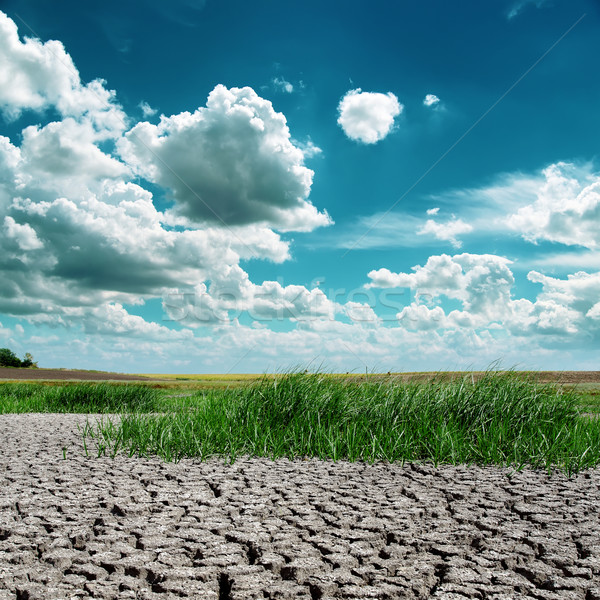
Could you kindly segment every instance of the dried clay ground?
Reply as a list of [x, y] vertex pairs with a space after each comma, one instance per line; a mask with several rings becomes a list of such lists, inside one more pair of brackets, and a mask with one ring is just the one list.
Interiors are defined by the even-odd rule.
[[164, 463], [160, 458], [96, 457], [92, 447], [87, 457], [77, 426], [86, 422], [86, 415], [0, 414], [0, 599], [119, 598], [158, 599], [177, 598], [245, 599], [422, 598], [561, 598], [600, 599], [600, 469], [587, 470], [568, 478], [563, 474], [492, 467], [370, 464], [311, 460], [299, 461], [246, 458], [229, 465], [218, 459]]

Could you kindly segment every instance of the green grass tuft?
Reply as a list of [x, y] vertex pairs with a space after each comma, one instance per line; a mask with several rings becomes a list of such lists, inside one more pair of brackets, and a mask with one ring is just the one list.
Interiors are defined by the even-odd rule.
[[159, 403], [160, 395], [157, 390], [143, 385], [118, 385], [103, 383], [83, 383], [55, 386], [25, 383], [8, 383], [0, 385], [0, 413], [48, 412], [53, 413], [96, 413], [149, 412], [155, 410]]
[[[303, 372], [264, 377], [241, 387], [228, 389], [188, 390], [183, 394], [139, 384], [85, 383], [53, 385], [10, 383], [0, 384], [0, 413], [27, 412], [104, 413], [94, 427], [88, 422], [83, 430], [84, 445], [89, 438], [96, 442], [98, 453], [126, 451], [130, 456], [156, 454], [168, 461], [189, 457], [222, 456], [231, 461], [241, 455], [296, 458], [315, 457], [323, 459], [359, 461], [429, 461], [435, 463], [471, 463], [548, 469], [559, 468], [570, 474], [600, 464], [600, 419], [585, 418], [580, 414], [597, 408], [597, 389], [582, 390], [535, 381], [535, 375], [491, 371], [478, 378], [466, 377], [449, 379], [443, 375], [416, 381], [378, 377], [361, 379]], [[110, 414], [122, 414], [119, 421], [113, 420]]]
[[189, 457], [204, 459], [217, 455], [233, 460], [243, 455], [298, 458], [305, 457], [357, 461], [430, 461], [434, 463], [469, 463], [552, 469], [557, 467], [571, 473], [600, 464], [600, 421], [581, 418], [574, 392], [551, 384], [539, 384], [533, 378], [513, 373], [490, 372], [474, 382], [469, 376], [459, 380], [405, 383], [384, 380], [358, 383], [321, 374], [293, 373], [268, 378], [241, 389], [208, 391], [185, 403], [185, 409], [162, 415], [150, 415], [132, 412], [123, 416], [119, 424], [104, 419], [94, 428], [88, 425], [83, 435], [96, 439], [102, 452], [123, 450], [133, 456], [155, 454], [168, 461]]

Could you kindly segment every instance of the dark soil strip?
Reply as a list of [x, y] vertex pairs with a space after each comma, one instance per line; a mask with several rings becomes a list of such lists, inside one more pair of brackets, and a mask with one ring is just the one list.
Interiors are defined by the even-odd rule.
[[76, 370], [58, 369], [40, 369], [0, 367], [0, 379], [17, 380], [69, 380], [92, 381], [152, 381], [152, 379], [147, 377], [117, 373]]

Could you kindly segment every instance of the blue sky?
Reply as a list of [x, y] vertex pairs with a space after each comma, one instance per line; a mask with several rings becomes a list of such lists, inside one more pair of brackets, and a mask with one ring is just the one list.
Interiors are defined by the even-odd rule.
[[499, 360], [504, 367], [540, 369], [598, 369], [600, 344], [600, 78], [598, 73], [600, 6], [593, 0], [497, 0], [493, 2], [255, 2], [186, 0], [133, 2], [60, 2], [49, 11], [42, 0], [2, 0], [0, 12], [0, 345], [32, 354], [42, 365], [138, 372], [263, 372], [310, 365], [337, 371], [394, 371], [484, 368]]

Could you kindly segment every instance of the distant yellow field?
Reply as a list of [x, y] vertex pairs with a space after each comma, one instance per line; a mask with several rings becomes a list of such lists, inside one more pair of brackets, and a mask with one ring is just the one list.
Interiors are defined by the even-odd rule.
[[[154, 385], [173, 387], [183, 387], [193, 389], [231, 388], [240, 387], [261, 379], [265, 376], [261, 374], [153, 374], [135, 374], [154, 380], [159, 380], [155, 384], [148, 382], [149, 384]], [[272, 377], [268, 374], [267, 377]]]
[[[159, 387], [201, 389], [234, 388], [241, 387], [264, 379], [280, 377], [286, 373], [256, 374], [170, 374], [136, 373], [135, 375], [150, 378], [147, 384]], [[322, 373], [326, 376], [337, 379], [344, 379], [350, 382], [361, 383], [365, 381], [382, 381], [391, 379], [410, 380], [414, 379], [421, 380], [428, 380], [435, 376], [435, 373], [352, 373]]]

